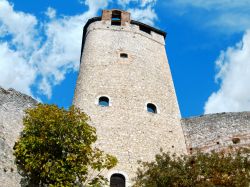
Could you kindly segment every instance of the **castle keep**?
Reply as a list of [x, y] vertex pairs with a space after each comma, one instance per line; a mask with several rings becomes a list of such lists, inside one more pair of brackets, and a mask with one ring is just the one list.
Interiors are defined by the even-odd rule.
[[[230, 148], [250, 147], [250, 112], [226, 113], [212, 114], [183, 119], [181, 117], [170, 70], [165, 49], [165, 39], [166, 33], [142, 23], [130, 19], [130, 13], [118, 10], [104, 10], [101, 17], [92, 18], [86, 24], [83, 31], [80, 69], [76, 86], [73, 104], [80, 108], [91, 117], [91, 124], [97, 129], [98, 139], [95, 146], [117, 157], [119, 162], [117, 166], [104, 174], [110, 182], [110, 186], [128, 187], [134, 184], [132, 180], [138, 167], [137, 160], [151, 161], [161, 148], [166, 152], [181, 154], [191, 154], [199, 150], [206, 152], [224, 150]], [[35, 100], [12, 89], [6, 90], [0, 87], [0, 184], [4, 187], [20, 187], [21, 177], [18, 173], [14, 163], [13, 146], [22, 128], [22, 121], [24, 110], [37, 104]]]
[[104, 10], [101, 18], [93, 18], [89, 20], [84, 29], [80, 70], [75, 92], [74, 104], [90, 116], [92, 125], [97, 129], [98, 140], [96, 146], [100, 148], [106, 152], [116, 156], [119, 162], [117, 166], [106, 174], [107, 178], [118, 177], [124, 177], [128, 187], [132, 180], [138, 167], [137, 160], [148, 161], [153, 160], [156, 153], [160, 152], [160, 148], [167, 152], [182, 154], [186, 153], [185, 141], [180, 122], [180, 113], [165, 50], [165, 33], [142, 23], [131, 20], [128, 12], [113, 10]]

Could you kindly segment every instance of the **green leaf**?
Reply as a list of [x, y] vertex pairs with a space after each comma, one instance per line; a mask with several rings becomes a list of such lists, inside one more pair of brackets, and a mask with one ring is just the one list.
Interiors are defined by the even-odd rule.
[[55, 105], [38, 104], [36, 108], [28, 109], [23, 120], [24, 128], [20, 139], [15, 143], [14, 152], [18, 169], [24, 173], [29, 184], [51, 186], [76, 186], [76, 182], [82, 184], [86, 182], [89, 184], [101, 185], [107, 180], [100, 175], [97, 176], [92, 179], [89, 179], [89, 169], [91, 168], [99, 171], [103, 169], [110, 169], [116, 165], [117, 161], [115, 157], [106, 154], [98, 149], [93, 148], [92, 144], [97, 140], [96, 129], [88, 124], [89, 120], [89, 117], [78, 109], [73, 106], [66, 110], [63, 108], [59, 108]]

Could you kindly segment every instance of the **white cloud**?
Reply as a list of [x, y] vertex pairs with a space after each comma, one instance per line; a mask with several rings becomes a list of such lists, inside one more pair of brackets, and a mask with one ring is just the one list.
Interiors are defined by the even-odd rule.
[[0, 0], [0, 5], [1, 9], [0, 14], [0, 37], [2, 37], [8, 35], [12, 36], [11, 44], [19, 48], [17, 49], [24, 48], [25, 48], [25, 51], [34, 49], [34, 48], [38, 41], [34, 42], [34, 37], [35, 37], [37, 33], [35, 28], [37, 24], [37, 19], [33, 15], [24, 13], [22, 12], [14, 12], [13, 7], [8, 1], [4, 0]]
[[123, 5], [121, 6], [125, 7], [131, 3], [136, 3], [138, 6], [143, 7], [144, 7], [148, 5], [152, 6], [158, 1], [156, 0], [118, 0], [118, 4]]
[[250, 17], [250, 13], [248, 14], [240, 13], [226, 12], [223, 14], [219, 15], [214, 19], [210, 20], [207, 24], [207, 26], [211, 27], [215, 27], [222, 32], [228, 33], [235, 32], [241, 32], [247, 30], [249, 27], [250, 29], [250, 21], [249, 23]]
[[241, 42], [240, 42], [233, 47], [229, 47], [226, 51], [221, 52], [220, 56], [216, 62], [216, 64], [219, 70], [215, 78], [220, 81], [220, 89], [216, 92], [212, 93], [205, 105], [205, 113], [227, 112], [232, 111], [232, 112], [241, 111], [250, 111], [250, 83], [249, 85], [250, 77], [250, 30], [245, 33], [245, 34]]
[[208, 0], [170, 0], [164, 3], [166, 7], [168, 7], [171, 12], [175, 12], [176, 14], [181, 16], [190, 17], [193, 22], [199, 22], [199, 26], [214, 28], [218, 29], [222, 32], [230, 33], [235, 32], [240, 32], [244, 31], [250, 27], [250, 1], [248, 0]]
[[[41, 94], [51, 97], [53, 86], [60, 83], [64, 79], [67, 72], [72, 71], [76, 71], [78, 67], [80, 55], [82, 32], [83, 27], [86, 21], [97, 14], [97, 12], [100, 8], [104, 8], [108, 5], [108, 1], [90, 0], [86, 0], [85, 3], [88, 7], [88, 10], [82, 14], [71, 16], [65, 16], [62, 18], [56, 18], [56, 12], [53, 8], [48, 8], [46, 13], [48, 17], [53, 18], [47, 22], [40, 21], [33, 15], [22, 12], [18, 12], [14, 10], [12, 5], [6, 0], [0, 0], [0, 5], [1, 9], [0, 14], [0, 38], [3, 38], [0, 42], [0, 86], [7, 88], [12, 87], [27, 94], [32, 95], [31, 87], [35, 86], [37, 91]], [[7, 35], [9, 39], [5, 39]]]
[[118, 0], [118, 4], [124, 7], [125, 7], [129, 4], [133, 2], [138, 2], [138, 0]]
[[104, 8], [108, 6], [108, 2], [111, 0], [85, 0], [85, 6], [86, 4], [89, 8], [89, 10], [86, 14], [86, 15], [90, 15], [91, 17], [95, 15], [100, 8]]
[[[0, 5], [1, 9], [0, 14], [0, 77], [0, 85], [6, 88], [12, 87], [25, 93], [31, 95], [31, 91], [30, 87], [35, 80], [36, 68], [26, 59], [36, 48], [39, 43], [39, 38], [37, 41], [35, 38], [37, 33], [35, 28], [37, 24], [37, 20], [34, 16], [20, 12], [16, 12], [13, 10], [13, 6], [4, 0], [0, 0]], [[6, 36], [10, 37], [11, 39], [7, 41], [4, 40]]]
[[35, 81], [35, 78], [36, 70], [27, 63], [19, 52], [11, 50], [6, 42], [2, 42], [1, 44], [0, 42], [0, 77], [1, 75], [0, 81], [0, 85], [6, 88], [10, 88], [11, 87], [21, 91], [30, 95], [31, 95], [30, 85]]
[[148, 6], [150, 7], [148, 7], [144, 9], [137, 9], [139, 8], [134, 9], [130, 9], [127, 11], [131, 12], [132, 19], [140, 21], [146, 24], [153, 25], [154, 25], [154, 21], [157, 19], [157, 15], [152, 7]]
[[[215, 0], [209, 0], [211, 1], [203, 0], [174, 0], [174, 4], [175, 3], [182, 6], [193, 6], [198, 8], [211, 9], [232, 9], [246, 7], [248, 4], [249, 6], [249, 0], [219, 0], [221, 1]], [[172, 1], [171, 3], [173, 3]]]
[[[150, 25], [154, 25], [155, 20], [157, 20], [157, 15], [154, 9], [154, 5], [156, 4], [157, 0], [118, 0], [118, 4], [120, 4], [125, 9], [131, 13], [132, 20], [133, 19]], [[135, 8], [129, 8], [131, 3], [133, 3], [133, 7], [137, 7]]]
[[[1, 8], [0, 15], [0, 86], [7, 88], [12, 87], [29, 95], [40, 94], [45, 95], [49, 98], [51, 97], [54, 85], [60, 84], [65, 78], [66, 74], [69, 72], [78, 70], [81, 46], [81, 42], [83, 27], [87, 20], [92, 17], [96, 16], [98, 10], [107, 7], [111, 0], [90, 0], [80, 1], [81, 4], [85, 4], [88, 8], [84, 13], [72, 16], [57, 15], [55, 9], [48, 7], [45, 13], [50, 19], [46, 21], [40, 20], [32, 14], [14, 10], [14, 6], [6, 0], [0, 0], [0, 6]], [[141, 8], [131, 10], [135, 20], [139, 20], [152, 25], [154, 21], [157, 17], [155, 11], [152, 7], [157, 0], [143, 0], [139, 1]]]
[[47, 11], [44, 13], [51, 19], [52, 19], [56, 17], [56, 10], [50, 7], [48, 7]]
[[141, 6], [144, 7], [148, 5], [152, 6], [158, 1], [156, 0], [141, 0]]

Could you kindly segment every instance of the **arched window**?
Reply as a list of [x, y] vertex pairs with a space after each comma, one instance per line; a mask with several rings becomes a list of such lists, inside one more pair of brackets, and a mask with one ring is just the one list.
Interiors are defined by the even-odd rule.
[[125, 187], [125, 177], [121, 174], [116, 174], [118, 173], [114, 174], [113, 174], [110, 179], [110, 187]]
[[155, 105], [151, 103], [148, 103], [147, 106], [147, 111], [151, 113], [157, 113], [157, 109]]
[[99, 98], [99, 105], [103, 107], [105, 107], [109, 106], [109, 98], [104, 96], [103, 96]]

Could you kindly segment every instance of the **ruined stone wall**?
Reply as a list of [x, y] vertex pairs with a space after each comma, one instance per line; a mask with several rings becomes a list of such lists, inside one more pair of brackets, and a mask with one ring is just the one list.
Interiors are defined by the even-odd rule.
[[13, 187], [20, 186], [20, 180], [21, 178], [17, 171], [16, 167], [14, 163], [13, 148], [14, 144], [18, 137], [22, 129], [22, 119], [24, 114], [24, 110], [30, 107], [33, 107], [37, 102], [29, 96], [22, 94], [12, 89], [6, 90], [0, 87], [0, 187]]
[[[164, 151], [174, 152], [178, 154], [182, 154], [186, 152], [184, 138], [180, 123], [180, 114], [170, 71], [166, 55], [164, 37], [161, 35], [151, 31], [151, 34], [141, 31], [138, 25], [134, 25], [126, 22], [124, 26], [115, 26], [110, 24], [110, 20], [105, 21], [97, 21], [89, 25], [87, 32], [84, 49], [82, 56], [80, 70], [75, 92], [74, 104], [79, 107], [91, 117], [92, 123], [96, 128], [98, 137], [97, 146], [106, 152], [116, 156], [119, 162], [117, 167], [110, 171], [106, 176], [108, 177], [113, 173], [120, 173], [125, 175], [128, 187], [138, 167], [137, 160], [148, 161], [153, 160], [155, 155], [162, 147]], [[98, 106], [98, 98], [101, 96], [107, 96], [110, 100], [110, 107], [105, 107]], [[158, 113], [154, 114], [147, 112], [146, 103], [154, 103], [157, 107]], [[128, 58], [121, 58], [119, 53], [124, 53], [128, 54]]]
[[183, 129], [185, 137], [187, 149], [189, 153], [197, 152], [195, 151], [199, 150], [205, 152], [209, 152], [213, 150], [217, 151], [225, 149], [229, 149], [231, 147], [250, 147], [250, 112], [239, 112], [237, 113], [222, 113], [205, 115], [203, 116], [184, 119], [183, 118], [181, 122]]

